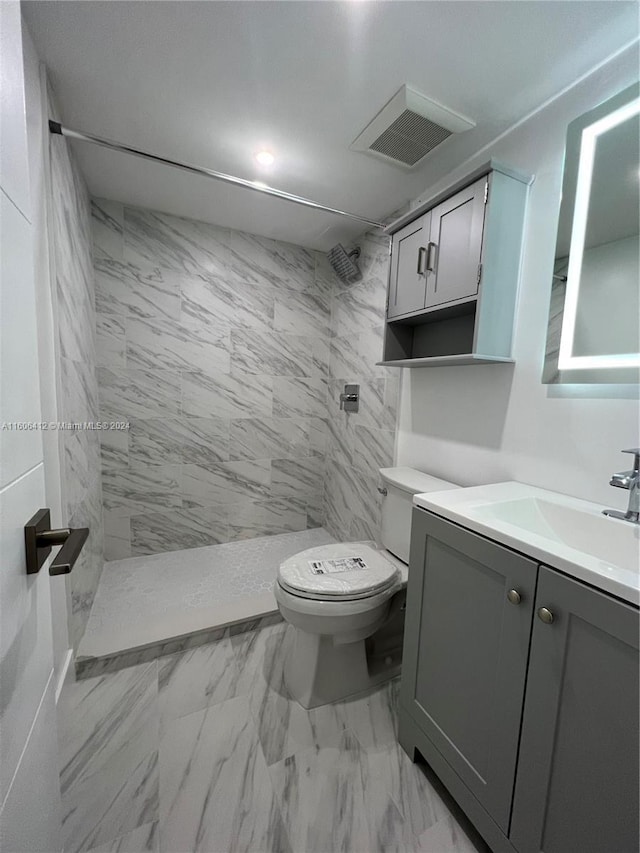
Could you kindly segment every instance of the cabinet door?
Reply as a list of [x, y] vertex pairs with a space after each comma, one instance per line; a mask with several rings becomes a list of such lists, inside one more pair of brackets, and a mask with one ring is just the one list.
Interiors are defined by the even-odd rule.
[[550, 625], [535, 617], [511, 833], [511, 841], [521, 853], [637, 853], [639, 848], [638, 825], [639, 686], [638, 673], [638, 610], [549, 569], [541, 568], [535, 611], [544, 606], [554, 615]]
[[426, 280], [425, 275], [426, 256], [431, 214], [427, 213], [393, 235], [391, 272], [389, 286], [388, 318], [395, 317], [424, 309], [425, 305]]
[[[413, 512], [401, 694], [403, 706], [506, 835], [510, 814], [529, 645], [537, 569], [536, 563], [425, 511], [415, 508]], [[511, 589], [519, 593], [520, 603], [511, 603], [507, 596]]]
[[439, 205], [432, 212], [428, 252], [427, 293], [426, 306], [430, 307], [474, 296], [479, 290], [480, 272], [487, 177], [483, 178]]

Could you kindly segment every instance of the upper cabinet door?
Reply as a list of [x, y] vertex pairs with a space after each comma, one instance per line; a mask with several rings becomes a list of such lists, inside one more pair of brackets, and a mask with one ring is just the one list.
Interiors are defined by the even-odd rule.
[[431, 217], [430, 211], [393, 235], [389, 292], [388, 317], [395, 317], [425, 309], [427, 247]]
[[541, 567], [537, 592], [534, 624], [510, 839], [521, 853], [636, 853], [640, 846], [638, 764], [639, 744], [638, 609], [547, 568]]
[[426, 306], [431, 307], [475, 296], [478, 291], [481, 275], [481, 259], [484, 219], [488, 178], [483, 177], [472, 185], [451, 197], [431, 211], [430, 239], [427, 248], [427, 293]]

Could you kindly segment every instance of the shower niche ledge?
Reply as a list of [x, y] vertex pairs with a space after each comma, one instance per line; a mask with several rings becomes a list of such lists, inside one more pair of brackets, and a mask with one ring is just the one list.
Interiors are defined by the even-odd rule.
[[403, 367], [511, 363], [512, 334], [516, 307], [526, 203], [531, 178], [491, 160], [388, 226], [386, 231], [392, 238], [383, 357], [380, 365]]

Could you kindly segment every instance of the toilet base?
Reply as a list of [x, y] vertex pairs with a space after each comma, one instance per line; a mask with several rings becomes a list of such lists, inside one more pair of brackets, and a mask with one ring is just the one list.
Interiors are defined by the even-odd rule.
[[309, 709], [341, 700], [369, 690], [400, 673], [400, 655], [387, 655], [387, 665], [384, 660], [376, 660], [376, 664], [370, 671], [365, 640], [335, 645], [331, 636], [311, 634], [289, 627], [294, 634], [285, 663], [285, 682], [290, 695], [305, 708]]
[[289, 694], [304, 707], [308, 709], [346, 699], [369, 690], [399, 674], [401, 666], [406, 590], [402, 591], [395, 596], [384, 624], [368, 638], [350, 642], [335, 642], [334, 636], [307, 632], [289, 625], [290, 636], [284, 668], [285, 681]]

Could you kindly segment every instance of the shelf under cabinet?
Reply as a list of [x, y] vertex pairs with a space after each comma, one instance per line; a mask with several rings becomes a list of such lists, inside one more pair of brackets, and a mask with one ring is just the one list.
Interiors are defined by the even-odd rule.
[[376, 363], [380, 366], [393, 367], [432, 367], [460, 365], [506, 363], [515, 363], [515, 359], [503, 357], [469, 353], [465, 354], [457, 354], [442, 356], [408, 358], [383, 361]]

